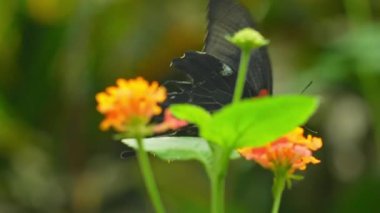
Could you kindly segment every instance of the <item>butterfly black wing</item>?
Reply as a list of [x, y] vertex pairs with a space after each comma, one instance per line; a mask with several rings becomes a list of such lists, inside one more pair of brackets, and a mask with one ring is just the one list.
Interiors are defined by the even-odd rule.
[[[239, 66], [240, 56], [240, 49], [225, 39], [226, 35], [231, 35], [240, 30], [247, 27], [256, 28], [256, 27], [247, 9], [245, 8], [234, 0], [210, 0], [209, 4], [208, 21], [209, 19], [208, 28], [208, 32], [206, 37], [204, 51], [220, 60], [224, 63], [231, 67], [234, 72], [237, 72]], [[262, 47], [251, 54], [251, 62], [249, 66], [249, 71], [247, 75], [247, 79], [245, 91], [245, 96], [257, 96], [261, 89], [265, 89], [270, 93], [272, 93], [272, 74], [270, 62], [266, 48]]]
[[[245, 27], [255, 27], [248, 11], [234, 0], [210, 0], [208, 14], [208, 29], [203, 52], [187, 52], [183, 57], [173, 60], [170, 68], [181, 71], [187, 74], [192, 81], [184, 84], [177, 84], [179, 91], [169, 93], [169, 99], [170, 103], [190, 102], [202, 106], [211, 111], [217, 109], [231, 101], [233, 92], [235, 85], [240, 58], [240, 50], [225, 39], [225, 35], [230, 35]], [[259, 95], [260, 90], [264, 89], [271, 93], [272, 91], [272, 83], [271, 68], [268, 55], [265, 48], [261, 48], [252, 53], [245, 87], [243, 96], [248, 97]]]
[[172, 104], [174, 101], [178, 103], [185, 102], [197, 104], [211, 111], [221, 108], [222, 106], [231, 101], [232, 98], [233, 88], [227, 78], [219, 73], [226, 69], [226, 67], [220, 60], [208, 54], [200, 52], [186, 52], [182, 58], [174, 59], [172, 62], [171, 67], [179, 71], [186, 73], [192, 81], [188, 83], [176, 84], [180, 91], [169, 92], [169, 100]]

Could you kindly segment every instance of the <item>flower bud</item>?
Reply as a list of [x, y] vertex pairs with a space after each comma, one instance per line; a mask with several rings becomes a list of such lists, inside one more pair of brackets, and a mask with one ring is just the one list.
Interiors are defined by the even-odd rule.
[[259, 32], [251, 28], [244, 28], [233, 35], [231, 36], [227, 36], [226, 39], [237, 46], [243, 50], [250, 50], [258, 48], [266, 45], [269, 44], [269, 40], [265, 39]]

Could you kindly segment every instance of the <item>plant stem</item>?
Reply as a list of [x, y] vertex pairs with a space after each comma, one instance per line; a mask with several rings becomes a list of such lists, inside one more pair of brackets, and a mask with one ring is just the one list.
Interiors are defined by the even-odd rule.
[[272, 209], [272, 213], [278, 213], [279, 211], [281, 201], [282, 197], [282, 194], [285, 188], [286, 180], [286, 170], [279, 168], [275, 173], [274, 181], [273, 186], [273, 194], [274, 200]]
[[251, 50], [249, 49], [242, 49], [241, 54], [241, 56], [239, 68], [238, 75], [235, 87], [233, 98], [233, 103], [240, 101], [242, 97], [246, 80], [247, 73], [249, 64], [250, 62], [250, 58]]
[[263, 22], [263, 21], [267, 16], [271, 9], [274, 3], [273, 1], [275, 0], [268, 0], [263, 2], [264, 6], [261, 9], [259, 14], [258, 15], [258, 19], [257, 19], [260, 23]]
[[213, 176], [211, 181], [212, 187], [212, 213], [223, 213], [224, 211], [224, 203], [225, 183], [225, 177], [216, 175], [214, 177]]
[[215, 151], [214, 166], [210, 174], [211, 183], [212, 199], [211, 197], [212, 203], [212, 208], [211, 212], [214, 213], [224, 213], [224, 205], [225, 185], [226, 173], [229, 161], [229, 158], [231, 154], [232, 150], [220, 147], [216, 147], [218, 148]]
[[159, 213], [163, 213], [165, 212], [156, 183], [154, 179], [153, 173], [150, 165], [148, 156], [144, 149], [144, 146], [143, 141], [141, 137], [136, 137], [137, 142], [138, 146], [138, 153], [137, 153], [139, 165], [148, 191], [151, 201], [152, 202], [156, 212]]

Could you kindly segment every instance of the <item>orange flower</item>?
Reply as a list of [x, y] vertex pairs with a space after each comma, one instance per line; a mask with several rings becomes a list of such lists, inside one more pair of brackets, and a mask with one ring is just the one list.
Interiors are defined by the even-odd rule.
[[118, 79], [115, 86], [108, 87], [105, 92], [101, 92], [96, 95], [96, 99], [98, 103], [97, 110], [106, 116], [99, 127], [103, 130], [107, 130], [111, 127], [118, 131], [126, 131], [127, 127], [133, 122], [137, 122], [140, 124], [147, 124], [153, 116], [160, 114], [162, 110], [159, 104], [163, 102], [166, 98], [166, 89], [162, 87], [156, 82], [149, 83], [139, 76], [138, 78], [129, 80], [122, 79]]
[[254, 148], [245, 148], [238, 150], [242, 156], [248, 160], [253, 160], [265, 168], [270, 169], [274, 171], [278, 168], [287, 168], [289, 174], [293, 173], [297, 170], [305, 170], [308, 163], [316, 164], [321, 161], [312, 156], [312, 152], [317, 150], [322, 147], [322, 142], [321, 138], [315, 137], [310, 136], [312, 135], [307, 135], [307, 137], [303, 136], [304, 130], [301, 128], [296, 128], [295, 130], [282, 137], [268, 145], [264, 147]]

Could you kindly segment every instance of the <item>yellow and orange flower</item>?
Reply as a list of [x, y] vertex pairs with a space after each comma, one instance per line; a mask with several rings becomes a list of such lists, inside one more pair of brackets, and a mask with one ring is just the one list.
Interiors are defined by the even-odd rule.
[[144, 125], [148, 124], [152, 117], [161, 113], [163, 109], [158, 105], [166, 99], [166, 89], [162, 87], [156, 82], [149, 83], [139, 76], [138, 78], [129, 80], [122, 79], [118, 79], [115, 86], [108, 87], [104, 92], [101, 92], [96, 95], [96, 99], [98, 103], [97, 110], [106, 116], [99, 127], [103, 130], [107, 130], [112, 127], [119, 132], [126, 131], [131, 122], [138, 122]]
[[287, 168], [289, 175], [293, 173], [297, 170], [305, 170], [308, 163], [316, 164], [321, 161], [312, 156], [313, 152], [321, 148], [322, 146], [322, 142], [321, 138], [311, 136], [311, 135], [304, 136], [304, 130], [301, 128], [296, 128], [295, 130], [264, 147], [254, 148], [245, 148], [238, 150], [241, 155], [248, 160], [254, 160], [263, 167], [274, 171], [278, 168]]

